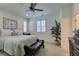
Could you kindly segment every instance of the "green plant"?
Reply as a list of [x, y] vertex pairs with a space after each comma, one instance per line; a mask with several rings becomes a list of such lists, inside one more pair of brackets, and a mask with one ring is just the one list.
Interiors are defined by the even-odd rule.
[[51, 35], [57, 39], [55, 40], [58, 44], [59, 45], [60, 45], [61, 35], [61, 26], [59, 21], [58, 23], [55, 19], [55, 26], [51, 28]]

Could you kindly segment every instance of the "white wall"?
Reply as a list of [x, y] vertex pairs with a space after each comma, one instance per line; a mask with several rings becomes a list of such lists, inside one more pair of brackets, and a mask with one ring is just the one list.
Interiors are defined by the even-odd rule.
[[79, 13], [79, 3], [74, 3], [73, 6], [73, 16], [78, 13]]
[[[3, 17], [6, 17], [17, 21], [17, 23], [18, 27], [17, 25], [18, 29], [16, 29], [22, 32], [23, 32], [23, 22], [25, 19], [13, 13], [3, 10], [0, 9], [0, 27], [3, 31]], [[4, 30], [8, 31], [5, 29], [4, 29]]]
[[[36, 35], [41, 39], [51, 42], [56, 38], [53, 38], [51, 34], [51, 30], [50, 29], [54, 26], [55, 22], [54, 24], [55, 19], [59, 21], [60, 21], [60, 12], [59, 10], [56, 14], [44, 16], [38, 18], [30, 19], [29, 28], [29, 32], [32, 34]], [[44, 33], [37, 33], [36, 28], [36, 22], [39, 20], [46, 20], [46, 32]]]
[[[62, 28], [61, 29], [62, 33], [61, 31], [61, 36], [62, 40], [61, 41], [61, 45], [62, 49], [64, 49], [69, 55], [69, 42], [68, 38], [71, 37], [72, 37], [72, 30], [74, 17], [78, 14], [79, 14], [79, 3], [73, 3], [75, 4], [71, 4], [63, 7], [65, 8], [62, 9], [62, 15], [61, 26]], [[77, 27], [79, 23], [79, 18], [77, 21], [77, 25], [76, 23]], [[77, 17], [78, 19], [79, 17]]]
[[61, 47], [64, 51], [65, 49], [65, 51], [67, 54], [68, 56], [69, 54], [69, 39], [68, 38], [72, 36], [72, 5], [67, 5], [69, 6], [64, 6], [62, 9], [62, 14], [61, 27]]
[[[73, 12], [73, 26], [71, 27], [78, 29], [79, 27], [79, 3], [75, 3], [74, 5], [73, 3], [73, 10], [72, 8]], [[75, 21], [76, 19], [76, 23]]]

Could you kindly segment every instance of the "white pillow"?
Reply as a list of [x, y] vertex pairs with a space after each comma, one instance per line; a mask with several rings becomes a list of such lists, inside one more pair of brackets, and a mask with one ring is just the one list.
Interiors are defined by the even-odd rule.
[[11, 36], [11, 30], [9, 30], [3, 29], [2, 32], [2, 36]]

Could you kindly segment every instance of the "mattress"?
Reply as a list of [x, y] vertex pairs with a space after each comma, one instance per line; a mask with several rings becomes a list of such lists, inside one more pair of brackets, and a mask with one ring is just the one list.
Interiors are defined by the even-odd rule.
[[4, 37], [0, 37], [0, 50], [3, 50], [7, 53], [13, 56], [23, 56], [25, 54], [24, 49], [24, 45], [30, 46], [28, 45], [30, 45], [36, 41], [36, 39], [39, 39], [34, 35], [22, 35], [20, 36], [10, 36]]

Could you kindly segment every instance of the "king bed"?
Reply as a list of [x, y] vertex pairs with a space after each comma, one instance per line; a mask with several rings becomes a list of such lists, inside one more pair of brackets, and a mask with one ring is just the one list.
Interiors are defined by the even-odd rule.
[[0, 50], [4, 51], [10, 55], [15, 56], [23, 56], [25, 54], [24, 49], [25, 44], [26, 45], [29, 46], [33, 43], [37, 41], [35, 40], [38, 39], [35, 35], [19, 35], [15, 36], [6, 36], [0, 37]]

